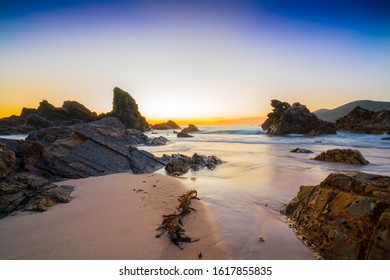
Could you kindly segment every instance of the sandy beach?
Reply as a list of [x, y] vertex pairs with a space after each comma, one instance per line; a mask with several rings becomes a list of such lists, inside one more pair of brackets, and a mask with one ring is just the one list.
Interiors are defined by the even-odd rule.
[[57, 205], [42, 213], [20, 212], [0, 220], [0, 259], [57, 259], [139, 259], [198, 259], [198, 255], [202, 252], [202, 259], [228, 259], [229, 255], [208, 213], [207, 207], [202, 201], [192, 200], [191, 206], [197, 210], [184, 218], [184, 226], [187, 235], [193, 238], [200, 238], [200, 242], [190, 243], [183, 243], [184, 250], [180, 250], [169, 241], [166, 234], [159, 238], [155, 238], [156, 228], [162, 223], [162, 214], [172, 214], [178, 205], [177, 198], [187, 190], [185, 186], [175, 178], [159, 174], [151, 174], [135, 175], [127, 173], [121, 173], [106, 176], [60, 182], [58, 185], [67, 185], [76, 186], [72, 195], [74, 199], [70, 203]]

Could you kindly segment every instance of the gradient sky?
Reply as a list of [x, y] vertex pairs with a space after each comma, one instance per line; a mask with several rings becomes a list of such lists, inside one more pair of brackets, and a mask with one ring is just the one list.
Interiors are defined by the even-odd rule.
[[299, 101], [313, 110], [321, 108], [333, 108], [348, 102], [360, 99], [390, 101], [390, 1], [314, 1], [308, 0], [282, 1], [233, 1], [185, 1], [75, 1], [71, 0], [43, 1], [0, 1], [0, 116], [19, 114], [22, 107], [36, 107], [43, 98], [59, 107], [64, 100], [76, 100], [97, 112], [110, 112], [112, 105], [112, 89], [117, 86], [129, 92], [136, 100], [143, 115], [149, 120], [164, 119], [244, 118], [268, 114], [270, 100], [274, 98], [293, 103]]

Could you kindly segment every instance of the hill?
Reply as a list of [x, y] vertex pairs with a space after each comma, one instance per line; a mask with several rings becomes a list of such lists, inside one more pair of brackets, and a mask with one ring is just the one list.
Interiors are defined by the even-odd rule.
[[372, 111], [386, 110], [390, 110], [390, 102], [375, 101], [367, 100], [359, 100], [357, 101], [351, 102], [343, 105], [334, 109], [320, 109], [314, 112], [313, 113], [317, 115], [317, 117], [323, 120], [333, 122], [340, 118], [345, 116], [346, 115], [356, 107], [359, 106], [362, 108]]

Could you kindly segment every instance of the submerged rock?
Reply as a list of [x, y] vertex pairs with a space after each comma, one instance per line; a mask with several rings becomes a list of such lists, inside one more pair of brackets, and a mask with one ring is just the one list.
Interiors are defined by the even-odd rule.
[[181, 132], [176, 133], [177, 135], [177, 137], [182, 138], [187, 138], [194, 137], [194, 136], [187, 133]]
[[321, 120], [314, 114], [309, 111], [306, 106], [299, 103], [295, 103], [292, 105], [286, 102], [282, 102], [278, 100], [272, 100], [270, 105], [274, 108], [272, 112], [268, 114], [268, 117], [262, 125], [263, 130], [272, 135], [302, 134], [306, 134], [314, 136], [325, 134], [333, 134], [337, 132], [334, 124]]
[[362, 155], [359, 150], [345, 149], [333, 149], [322, 153], [314, 158], [314, 160], [343, 163], [359, 165], [366, 165], [370, 163], [362, 156]]
[[168, 174], [177, 175], [181, 175], [186, 173], [190, 170], [198, 171], [202, 168], [206, 167], [212, 170], [218, 165], [223, 163], [223, 161], [217, 157], [213, 155], [211, 156], [199, 155], [196, 153], [191, 157], [180, 154], [174, 154], [168, 158], [169, 160], [165, 168]]
[[346, 131], [355, 133], [378, 134], [386, 134], [390, 133], [390, 110], [383, 110], [375, 112], [357, 106], [349, 113], [345, 116], [337, 120], [336, 119], [336, 124], [337, 130], [342, 131]]
[[148, 139], [145, 144], [147, 146], [159, 146], [166, 145], [166, 144], [168, 141], [169, 140], [162, 136], [159, 136], [159, 137]]
[[313, 151], [302, 148], [296, 148], [292, 150], [289, 152], [296, 153], [313, 153]]
[[351, 175], [336, 173], [329, 176], [317, 186], [301, 186], [299, 193], [291, 202], [284, 207], [283, 211], [289, 218], [289, 222], [295, 231], [312, 249], [320, 258], [327, 259], [390, 259], [390, 177], [361, 173]]

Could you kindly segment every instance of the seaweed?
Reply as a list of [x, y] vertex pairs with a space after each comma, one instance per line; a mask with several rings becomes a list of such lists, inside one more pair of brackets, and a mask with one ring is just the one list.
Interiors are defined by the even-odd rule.
[[178, 207], [178, 214], [176, 211], [172, 214], [167, 215], [163, 215], [163, 220], [161, 225], [156, 229], [159, 232], [156, 234], [156, 238], [159, 238], [167, 232], [167, 235], [170, 241], [180, 249], [183, 250], [183, 249], [180, 243], [185, 242], [196, 242], [200, 240], [199, 238], [192, 238], [187, 236], [184, 229], [183, 222], [183, 217], [189, 214], [193, 211], [196, 211], [196, 209], [190, 207], [191, 199], [198, 199], [196, 190], [189, 190], [178, 198], [178, 200], [180, 203]]

